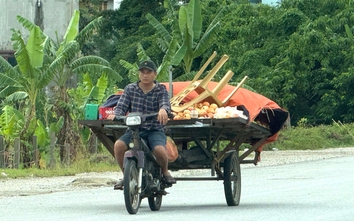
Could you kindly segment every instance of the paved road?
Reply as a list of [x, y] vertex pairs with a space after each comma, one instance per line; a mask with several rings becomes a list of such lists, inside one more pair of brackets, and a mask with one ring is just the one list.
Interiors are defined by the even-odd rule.
[[126, 212], [123, 197], [122, 191], [114, 191], [110, 188], [104, 188], [65, 192], [31, 196], [8, 197], [0, 199], [0, 220], [9, 221], [24, 220], [28, 221], [53, 220], [162, 220], [166, 221], [181, 220], [214, 220], [240, 220], [245, 221], [249, 220], [284, 221], [313, 221], [318, 220], [329, 221], [354, 221], [354, 157], [343, 157], [330, 159], [265, 167], [248, 167], [242, 169], [242, 191], [241, 202], [238, 207], [228, 207], [225, 200], [222, 181], [179, 181], [176, 185], [169, 189], [170, 194], [163, 198], [163, 202], [160, 212], [151, 212], [145, 198], [137, 215], [130, 215]]

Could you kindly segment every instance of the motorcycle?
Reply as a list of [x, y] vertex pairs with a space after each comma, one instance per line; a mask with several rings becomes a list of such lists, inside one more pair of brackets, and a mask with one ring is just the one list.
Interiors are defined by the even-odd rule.
[[156, 118], [158, 113], [146, 114], [136, 112], [134, 113], [130, 113], [126, 116], [120, 116], [115, 118], [115, 120], [122, 121], [132, 132], [132, 140], [129, 145], [129, 150], [126, 151], [124, 157], [124, 177], [123, 186], [125, 205], [128, 213], [133, 214], [137, 213], [143, 198], [148, 198], [148, 203], [151, 211], [159, 211], [162, 203], [162, 197], [168, 193], [164, 190], [173, 184], [166, 183], [164, 180], [161, 168], [157, 163], [156, 159], [145, 140], [139, 136], [139, 129], [143, 122], [149, 119]]

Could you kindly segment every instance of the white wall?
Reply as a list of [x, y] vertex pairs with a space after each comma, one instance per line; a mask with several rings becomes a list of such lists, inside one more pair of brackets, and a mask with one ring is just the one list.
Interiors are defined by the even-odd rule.
[[36, 2], [41, 1], [41, 9], [40, 9], [43, 20], [43, 31], [53, 39], [56, 39], [56, 33], [57, 31], [59, 40], [62, 39], [75, 9], [79, 10], [79, 0], [0, 0], [0, 50], [12, 50], [12, 46], [11, 37], [12, 31], [9, 29], [14, 28], [20, 30], [23, 34], [28, 34], [28, 31], [22, 27], [22, 25], [17, 21], [16, 16], [19, 15], [29, 20], [34, 23], [35, 22], [36, 12], [38, 9]]
[[123, 0], [114, 0], [114, 4], [113, 9], [115, 10], [119, 8], [121, 3]]

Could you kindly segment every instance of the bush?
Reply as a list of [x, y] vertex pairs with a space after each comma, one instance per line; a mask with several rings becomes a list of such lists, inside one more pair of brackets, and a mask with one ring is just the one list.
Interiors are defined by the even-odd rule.
[[264, 147], [264, 150], [270, 150], [274, 148], [281, 150], [304, 150], [311, 149], [311, 150], [328, 148], [343, 147], [347, 147], [354, 146], [354, 137], [351, 131], [354, 129], [354, 124], [349, 124], [345, 125], [335, 122], [331, 125], [323, 125], [315, 127], [297, 127], [289, 129], [285, 129], [280, 131], [278, 139], [275, 142], [268, 144]]

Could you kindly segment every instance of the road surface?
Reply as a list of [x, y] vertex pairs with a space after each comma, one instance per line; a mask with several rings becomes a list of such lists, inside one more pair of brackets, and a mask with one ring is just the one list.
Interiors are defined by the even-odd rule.
[[0, 220], [4, 221], [77, 220], [140, 220], [162, 220], [166, 221], [181, 220], [210, 220], [214, 221], [223, 220], [240, 220], [245, 221], [249, 220], [284, 221], [315, 221], [319, 220], [328, 221], [354, 221], [354, 156], [328, 159], [263, 167], [245, 167], [241, 169], [242, 175], [242, 189], [240, 206], [228, 207], [223, 193], [223, 181], [180, 181], [168, 190], [170, 194], [163, 198], [161, 210], [156, 212], [150, 211], [147, 200], [143, 200], [137, 215], [129, 215], [124, 206], [123, 191], [115, 191], [110, 187], [105, 187], [27, 196], [21, 196], [5, 197], [0, 199]]

